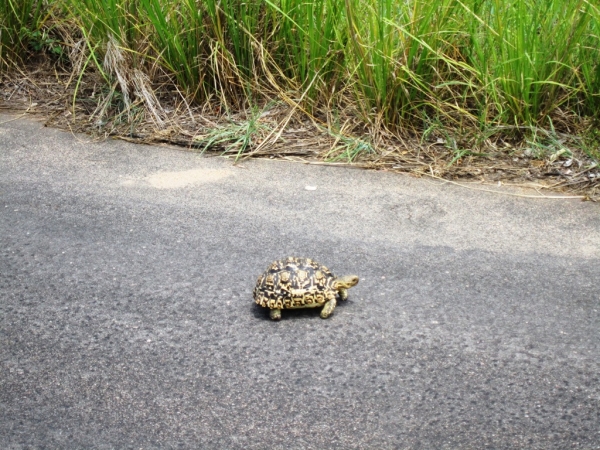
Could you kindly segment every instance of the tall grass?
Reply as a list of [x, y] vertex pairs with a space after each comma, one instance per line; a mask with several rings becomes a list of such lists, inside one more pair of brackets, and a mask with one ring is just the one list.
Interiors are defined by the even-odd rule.
[[200, 99], [208, 97], [208, 93], [204, 90], [206, 73], [200, 69], [206, 50], [207, 40], [206, 31], [203, 25], [203, 11], [196, 7], [195, 0], [188, 0], [181, 2], [160, 2], [156, 0], [140, 0], [140, 7], [146, 14], [154, 32], [150, 34], [153, 53], [167, 70], [174, 75], [179, 85], [185, 88], [192, 97]]
[[160, 67], [173, 76], [181, 90], [191, 98], [201, 102], [216, 96], [239, 107], [238, 96], [245, 83], [251, 76], [254, 69], [251, 46], [252, 34], [260, 30], [255, 26], [260, 19], [260, 2], [218, 2], [214, 0], [199, 2], [192, 0], [64, 0], [83, 33], [100, 55], [96, 60], [102, 60], [111, 41], [115, 43], [121, 53], [128, 55], [131, 66], [138, 69], [144, 68], [148, 71]]
[[314, 101], [320, 94], [324, 94], [323, 101], [329, 97], [339, 79], [342, 66], [344, 50], [347, 38], [343, 21], [343, 6], [339, 0], [316, 0], [312, 2], [300, 2], [296, 0], [282, 0], [279, 6], [273, 5], [275, 11], [279, 10], [282, 18], [278, 20], [276, 15], [272, 15], [273, 21], [274, 38], [270, 46], [275, 56], [275, 60], [292, 81], [303, 90], [307, 90], [307, 98]]
[[483, 90], [477, 97], [480, 118], [497, 123], [535, 123], [552, 114], [557, 108], [572, 105], [577, 98], [577, 92], [586, 88], [578, 77], [578, 71], [582, 66], [589, 67], [599, 55], [577, 55], [577, 51], [587, 34], [598, 31], [596, 22], [594, 30], [591, 4], [584, 0], [568, 0], [539, 2], [534, 0], [523, 0], [516, 2], [506, 2], [498, 0], [473, 4], [473, 9], [465, 8], [474, 20], [468, 20], [470, 41], [466, 51], [468, 62], [476, 71]]
[[357, 0], [346, 0], [346, 11], [352, 45], [348, 49], [349, 60], [359, 80], [358, 89], [364, 114], [371, 115], [375, 112], [388, 124], [397, 124], [407, 119], [418, 119], [423, 115], [418, 111], [426, 105], [434, 106], [434, 85], [442, 81], [441, 74], [446, 74], [448, 59], [452, 57], [453, 44], [448, 41], [448, 37], [460, 37], [455, 17], [458, 7], [456, 0], [400, 2], [393, 0], [370, 0], [365, 2]]
[[0, 3], [0, 69], [16, 63], [23, 63], [23, 58], [27, 52], [27, 47], [32, 35], [38, 32], [45, 17], [48, 12], [47, 8], [42, 0], [2, 0]]
[[[432, 121], [448, 127], [473, 127], [480, 130], [492, 126], [547, 126], [556, 115], [577, 117], [600, 113], [600, 14], [598, 6], [589, 0], [432, 0], [205, 0], [53, 0], [70, 11], [69, 21], [80, 27], [98, 61], [103, 61], [112, 44], [120, 50], [130, 69], [142, 71], [157, 82], [157, 74], [169, 75], [189, 98], [201, 103], [218, 101], [227, 107], [246, 108], [258, 99], [286, 98], [312, 114], [351, 106], [368, 123], [397, 128], [425, 129]], [[15, 15], [14, 0], [4, 0], [2, 12], [11, 16], [2, 23], [2, 43], [13, 43], [23, 23], [35, 21], [41, 1], [32, 1]]]
[[596, 4], [587, 1], [587, 8], [586, 10], [590, 17], [590, 21], [581, 41], [574, 43], [574, 47], [572, 56], [575, 66], [577, 76], [581, 86], [581, 90], [579, 95], [583, 108], [576, 112], [596, 117], [600, 116], [600, 7]]

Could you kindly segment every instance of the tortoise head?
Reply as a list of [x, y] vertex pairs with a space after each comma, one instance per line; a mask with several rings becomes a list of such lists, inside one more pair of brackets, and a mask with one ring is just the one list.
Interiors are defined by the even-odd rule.
[[340, 277], [335, 280], [335, 289], [339, 290], [346, 289], [350, 288], [358, 284], [359, 280], [358, 276], [354, 275], [350, 275], [346, 276]]

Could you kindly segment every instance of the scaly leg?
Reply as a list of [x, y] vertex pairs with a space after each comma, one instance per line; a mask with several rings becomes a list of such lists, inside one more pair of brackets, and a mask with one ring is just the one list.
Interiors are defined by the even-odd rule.
[[270, 318], [273, 320], [280, 320], [281, 318], [281, 309], [271, 309], [270, 312]]
[[347, 300], [348, 296], [348, 290], [346, 289], [339, 289], [339, 295], [341, 300]]
[[325, 303], [325, 304], [320, 314], [320, 317], [324, 319], [328, 318], [332, 313], [335, 308], [337, 303], [335, 298], [334, 298]]

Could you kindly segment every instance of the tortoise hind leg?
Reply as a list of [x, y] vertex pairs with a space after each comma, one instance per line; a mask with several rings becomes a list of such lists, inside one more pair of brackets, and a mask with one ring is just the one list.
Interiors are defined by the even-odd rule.
[[273, 320], [280, 320], [281, 318], [281, 309], [271, 309], [270, 312], [270, 318]]
[[320, 314], [320, 317], [324, 319], [328, 318], [332, 313], [336, 306], [337, 302], [335, 298], [333, 298], [326, 302]]

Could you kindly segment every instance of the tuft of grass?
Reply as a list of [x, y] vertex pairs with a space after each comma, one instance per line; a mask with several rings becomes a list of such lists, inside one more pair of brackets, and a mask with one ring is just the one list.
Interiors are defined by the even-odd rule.
[[567, 140], [566, 136], [560, 136], [556, 131], [551, 121], [549, 129], [543, 129], [535, 127], [531, 127], [530, 134], [525, 140], [527, 147], [525, 151], [529, 157], [536, 159], [548, 159], [550, 163], [560, 159], [569, 159], [573, 157], [572, 151], [567, 144]]
[[356, 161], [361, 156], [375, 153], [375, 149], [372, 143], [371, 143], [366, 139], [350, 136], [329, 132], [335, 138], [335, 142], [329, 151], [325, 154], [324, 159], [329, 162], [345, 162], [350, 163]]
[[264, 135], [271, 131], [270, 127], [260, 120], [264, 111], [254, 107], [246, 120], [237, 122], [230, 120], [230, 123], [224, 126], [218, 126], [210, 130], [205, 134], [196, 136], [194, 139], [195, 144], [200, 148], [202, 152], [210, 148], [223, 148], [221, 155], [234, 155], [236, 162], [255, 145], [259, 142]]

